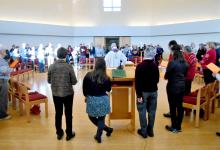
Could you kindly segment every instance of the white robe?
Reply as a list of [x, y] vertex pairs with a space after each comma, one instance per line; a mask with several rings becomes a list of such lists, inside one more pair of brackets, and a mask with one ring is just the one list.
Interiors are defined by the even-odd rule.
[[105, 57], [106, 66], [109, 68], [109, 67], [112, 68], [120, 66], [120, 61], [122, 61], [121, 65], [124, 66], [127, 60], [127, 57], [120, 51], [116, 52], [110, 51]]

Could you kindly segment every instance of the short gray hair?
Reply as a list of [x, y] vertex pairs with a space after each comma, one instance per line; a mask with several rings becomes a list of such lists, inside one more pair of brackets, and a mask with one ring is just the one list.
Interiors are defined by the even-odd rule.
[[62, 47], [60, 48], [59, 48], [57, 52], [57, 56], [59, 59], [63, 59], [66, 58], [67, 53], [67, 49], [66, 49]]
[[192, 48], [189, 46], [184, 46], [184, 50], [188, 52], [192, 52]]

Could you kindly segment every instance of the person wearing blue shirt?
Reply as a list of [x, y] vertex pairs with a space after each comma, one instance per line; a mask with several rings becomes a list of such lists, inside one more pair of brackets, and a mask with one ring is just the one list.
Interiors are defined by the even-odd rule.
[[8, 99], [8, 82], [11, 70], [9, 67], [8, 63], [6, 59], [6, 51], [1, 49], [0, 50], [0, 120], [4, 120], [12, 118], [11, 117], [8, 113], [7, 115]]

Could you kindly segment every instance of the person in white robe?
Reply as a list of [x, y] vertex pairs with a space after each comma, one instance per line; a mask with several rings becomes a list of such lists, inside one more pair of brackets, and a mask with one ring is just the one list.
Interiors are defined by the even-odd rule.
[[111, 49], [112, 49], [105, 57], [106, 65], [108, 68], [112, 68], [119, 67], [120, 65], [124, 66], [127, 60], [127, 58], [117, 47], [115, 43], [112, 43], [111, 45]]
[[48, 61], [48, 65], [49, 67], [52, 63], [53, 65], [54, 59], [54, 54], [53, 50], [52, 45], [53, 44], [49, 43], [45, 50], [48, 55], [47, 59]]

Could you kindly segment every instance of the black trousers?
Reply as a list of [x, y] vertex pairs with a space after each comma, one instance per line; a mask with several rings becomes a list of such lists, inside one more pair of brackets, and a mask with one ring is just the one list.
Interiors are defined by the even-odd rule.
[[215, 81], [216, 80], [212, 75], [212, 71], [208, 69], [203, 69], [204, 80], [205, 84], [206, 85]]
[[186, 80], [185, 83], [185, 95], [187, 95], [191, 93], [191, 90], [192, 80]]
[[184, 92], [180, 93], [176, 94], [178, 93], [167, 92], [169, 105], [171, 118], [171, 126], [176, 129], [181, 129], [182, 119], [183, 121], [184, 110], [182, 105], [183, 101]]
[[95, 117], [89, 116], [90, 121], [95, 125], [97, 126], [97, 131], [96, 136], [100, 137], [102, 134], [103, 130], [107, 132], [109, 128], [109, 126], [108, 128], [105, 124], [105, 116], [99, 117]]
[[72, 115], [73, 99], [73, 95], [68, 95], [70, 96], [62, 97], [53, 96], [54, 104], [56, 113], [55, 114], [55, 120], [56, 134], [59, 135], [63, 134], [62, 126], [62, 122], [63, 108], [65, 109], [64, 112], [65, 110], [66, 126], [66, 133], [67, 135], [71, 135], [72, 133]]

